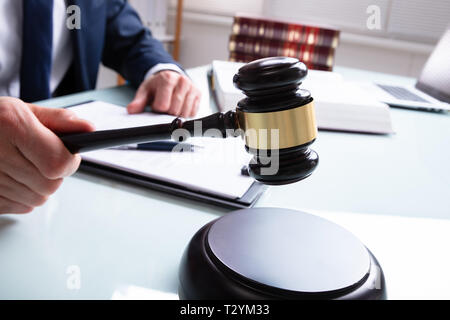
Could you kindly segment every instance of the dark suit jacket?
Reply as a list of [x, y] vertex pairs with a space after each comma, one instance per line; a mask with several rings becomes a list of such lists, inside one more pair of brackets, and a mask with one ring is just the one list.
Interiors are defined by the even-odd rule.
[[100, 61], [106, 66], [117, 71], [135, 87], [139, 86], [148, 70], [158, 63], [176, 63], [165, 50], [160, 42], [153, 38], [149, 30], [144, 27], [134, 9], [124, 0], [68, 0], [68, 5], [78, 5], [81, 10], [81, 28], [70, 31], [74, 47], [74, 62], [54, 95], [61, 95], [95, 88]]

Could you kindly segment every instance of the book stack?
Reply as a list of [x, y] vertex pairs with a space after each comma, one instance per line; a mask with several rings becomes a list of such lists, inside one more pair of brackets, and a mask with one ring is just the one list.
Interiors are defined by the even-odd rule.
[[235, 15], [229, 42], [230, 61], [237, 62], [248, 62], [265, 57], [276, 56], [285, 56], [294, 57], [305, 63], [309, 69], [332, 71], [334, 63], [335, 50], [338, 44], [340, 31], [329, 27], [322, 27], [282, 21], [265, 18], [237, 15]]

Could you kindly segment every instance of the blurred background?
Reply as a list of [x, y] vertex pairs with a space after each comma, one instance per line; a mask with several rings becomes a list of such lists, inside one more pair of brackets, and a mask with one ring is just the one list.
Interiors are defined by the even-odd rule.
[[[334, 65], [343, 66], [413, 77], [417, 77], [439, 38], [443, 34], [450, 22], [450, 0], [267, 0], [229, 0], [225, 1], [213, 0], [128, 0], [136, 9], [144, 22], [158, 39], [164, 42], [169, 51], [173, 52], [175, 45], [179, 62], [186, 68], [209, 64], [214, 60], [228, 60], [229, 56], [228, 46], [234, 17], [237, 13], [242, 13], [306, 24], [316, 24], [334, 27], [340, 31], [339, 44], [335, 52]], [[102, 67], [99, 75], [98, 88], [117, 85], [117, 74]], [[179, 37], [175, 36], [179, 29]]]

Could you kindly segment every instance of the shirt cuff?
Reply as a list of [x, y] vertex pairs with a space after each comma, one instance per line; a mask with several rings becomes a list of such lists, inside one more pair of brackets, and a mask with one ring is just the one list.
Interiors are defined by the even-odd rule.
[[150, 69], [147, 72], [144, 79], [147, 79], [154, 74], [155, 74], [161, 71], [166, 70], [174, 71], [179, 73], [185, 75], [184, 71], [181, 68], [174, 64], [170, 63], [158, 63]]

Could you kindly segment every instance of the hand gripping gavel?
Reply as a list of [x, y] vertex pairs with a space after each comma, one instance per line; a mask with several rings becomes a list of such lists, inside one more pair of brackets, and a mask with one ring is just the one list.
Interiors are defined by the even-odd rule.
[[[176, 118], [172, 123], [131, 128], [64, 135], [59, 136], [70, 152], [77, 153], [121, 145], [171, 139], [176, 129], [184, 129], [192, 136], [203, 136], [208, 129], [219, 129], [222, 138], [241, 135], [245, 137], [246, 150], [254, 156], [249, 165], [249, 174], [259, 182], [271, 185], [279, 185], [293, 183], [308, 177], [318, 164], [318, 154], [308, 147], [315, 141], [317, 130], [314, 111], [313, 99], [308, 91], [298, 87], [307, 74], [307, 67], [295, 58], [279, 57], [272, 57], [254, 61], [241, 67], [233, 79], [235, 86], [243, 91], [246, 97], [239, 102], [235, 111], [214, 114], [200, 119], [186, 121]], [[274, 161], [278, 162], [275, 170], [271, 170]], [[202, 130], [197, 129], [201, 126]]]

